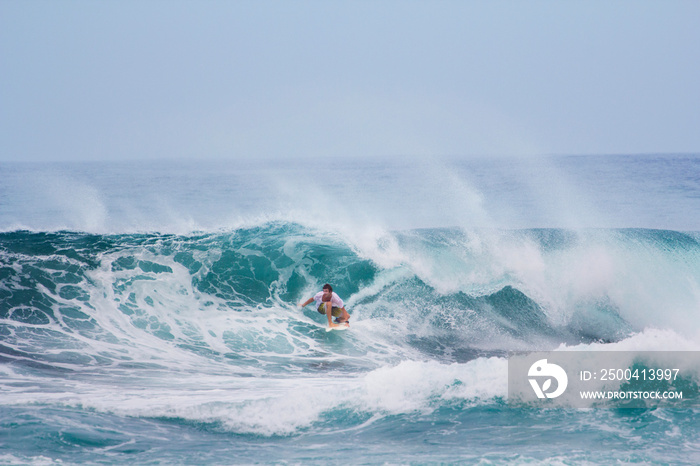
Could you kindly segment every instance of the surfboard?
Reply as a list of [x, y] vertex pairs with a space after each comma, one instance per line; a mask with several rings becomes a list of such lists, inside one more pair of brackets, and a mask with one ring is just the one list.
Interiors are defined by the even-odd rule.
[[349, 324], [345, 323], [347, 324], [340, 324], [336, 327], [326, 327], [326, 332], [335, 331], [341, 331], [346, 330], [349, 328]]

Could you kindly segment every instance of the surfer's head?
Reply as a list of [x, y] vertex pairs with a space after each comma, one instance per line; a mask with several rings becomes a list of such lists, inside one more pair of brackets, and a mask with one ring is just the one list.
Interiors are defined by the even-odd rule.
[[323, 287], [323, 291], [324, 293], [323, 297], [323, 301], [326, 302], [331, 300], [333, 290], [331, 285], [326, 283]]

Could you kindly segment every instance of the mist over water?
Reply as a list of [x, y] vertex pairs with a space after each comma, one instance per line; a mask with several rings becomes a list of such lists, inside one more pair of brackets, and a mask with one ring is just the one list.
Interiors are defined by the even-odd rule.
[[693, 156], [598, 156], [594, 157], [509, 158], [454, 160], [426, 159], [321, 159], [292, 161], [174, 162], [51, 164], [3, 164], [2, 203], [0, 207], [0, 227], [3, 231], [22, 229], [45, 231], [65, 230], [107, 233], [154, 231], [183, 233], [231, 228], [267, 220], [312, 222], [355, 232], [445, 227], [480, 228], [647, 228], [686, 231], [700, 231], [699, 184], [700, 158]]
[[[698, 459], [696, 411], [659, 409], [622, 414], [613, 410], [547, 412], [507, 407], [507, 355], [513, 351], [558, 350], [700, 350], [700, 165], [697, 156], [617, 156], [524, 160], [381, 160], [212, 163], [83, 164], [50, 166], [3, 163], [0, 192], [0, 407], [2, 431], [14, 439], [0, 447], [0, 460], [8, 463], [75, 462], [345, 462], [351, 451], [355, 462], [465, 461], [518, 462], [671, 462]], [[352, 315], [350, 331], [326, 333], [324, 317], [311, 307], [296, 306], [331, 282]], [[697, 391], [700, 367], [690, 361], [688, 386]], [[612, 450], [600, 450], [601, 435]]]

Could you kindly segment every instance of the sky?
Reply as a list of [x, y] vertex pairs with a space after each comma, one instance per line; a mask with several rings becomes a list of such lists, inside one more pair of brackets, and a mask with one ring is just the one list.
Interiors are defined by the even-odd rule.
[[438, 1], [163, 1], [0, 0], [0, 161], [98, 161], [102, 160], [416, 156], [512, 156], [577, 154], [700, 153], [700, 1]]

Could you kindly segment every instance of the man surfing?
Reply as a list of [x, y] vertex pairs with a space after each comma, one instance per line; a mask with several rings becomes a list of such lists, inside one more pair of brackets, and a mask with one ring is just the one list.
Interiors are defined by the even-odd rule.
[[[309, 299], [305, 302], [300, 304], [302, 308], [314, 301], [315, 301], [315, 306], [320, 314], [326, 314], [330, 328], [339, 327], [339, 323], [345, 326], [349, 326], [350, 315], [345, 309], [343, 300], [334, 292], [330, 284], [325, 284], [323, 287], [323, 291], [319, 292], [313, 297]], [[336, 322], [332, 322], [332, 317], [336, 317]]]

